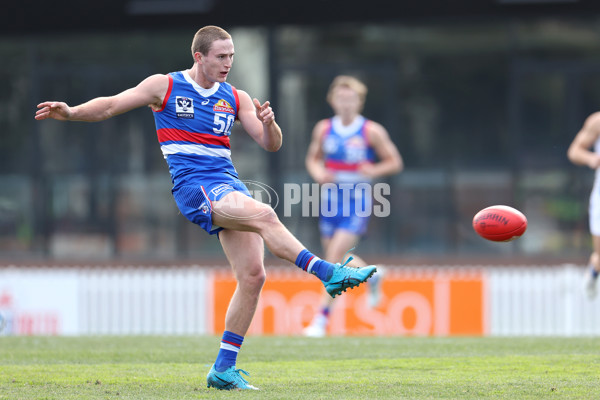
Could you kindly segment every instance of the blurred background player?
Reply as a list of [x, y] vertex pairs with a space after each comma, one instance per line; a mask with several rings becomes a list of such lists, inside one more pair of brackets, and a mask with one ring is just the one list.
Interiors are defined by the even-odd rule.
[[587, 117], [581, 129], [577, 134], [569, 147], [567, 155], [570, 161], [577, 165], [587, 166], [595, 171], [595, 179], [589, 202], [589, 228], [592, 236], [593, 246], [593, 251], [589, 260], [589, 267], [586, 271], [585, 277], [584, 288], [587, 295], [591, 300], [597, 296], [597, 286], [598, 276], [600, 272], [600, 173], [598, 168], [600, 167], [600, 112], [595, 112]]
[[[367, 119], [361, 115], [365, 102], [368, 89], [364, 83], [352, 76], [340, 75], [335, 78], [330, 85], [327, 95], [327, 100], [334, 112], [334, 117], [319, 121], [313, 129], [312, 136], [305, 162], [307, 170], [313, 179], [321, 185], [321, 213], [319, 223], [322, 246], [326, 259], [342, 259], [347, 251], [355, 247], [366, 232], [370, 216], [361, 216], [363, 210], [371, 210], [371, 191], [355, 190], [355, 186], [360, 183], [371, 183], [374, 179], [398, 173], [403, 169], [403, 161], [397, 148], [391, 140], [387, 131], [381, 124]], [[324, 293], [319, 313], [313, 319], [310, 325], [303, 331], [306, 336], [319, 337], [325, 335], [334, 298]], [[369, 306], [376, 307], [381, 297], [380, 289], [383, 271], [379, 266], [378, 271], [369, 282]], [[359, 268], [368, 265], [359, 257], [352, 253], [351, 266]], [[323, 216], [323, 210], [338, 210], [334, 216]]]
[[254, 199], [239, 178], [231, 159], [230, 143], [231, 127], [238, 119], [246, 132], [266, 151], [278, 151], [282, 143], [282, 134], [268, 101], [262, 104], [242, 90], [238, 90], [225, 81], [233, 64], [234, 48], [232, 39], [228, 32], [216, 26], [206, 26], [197, 31], [193, 39], [191, 51], [194, 62], [190, 69], [164, 74], [155, 74], [145, 79], [135, 87], [110, 97], [98, 97], [73, 108], [62, 102], [50, 101], [39, 103], [35, 118], [94, 122], [104, 120], [142, 106], [149, 106], [153, 111], [160, 146], [169, 168], [173, 184], [172, 195], [184, 216], [211, 234], [218, 234], [219, 241], [232, 268], [237, 284], [225, 316], [225, 328], [216, 360], [207, 376], [207, 385], [219, 389], [257, 389], [244, 379], [236, 367], [237, 356], [254, 315], [266, 276], [264, 265], [264, 244], [275, 255], [292, 263], [320, 279], [332, 297], [367, 280], [377, 269], [373, 266], [357, 269], [327, 262], [312, 255], [282, 224], [271, 207]]

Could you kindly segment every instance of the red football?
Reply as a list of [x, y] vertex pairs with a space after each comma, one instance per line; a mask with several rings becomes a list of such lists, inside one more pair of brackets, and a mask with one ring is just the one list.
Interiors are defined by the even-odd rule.
[[527, 227], [527, 220], [524, 214], [514, 208], [503, 205], [495, 205], [483, 209], [476, 214], [473, 219], [473, 228], [480, 236], [488, 240], [500, 242], [505, 242], [513, 240], [521, 236], [525, 231]]

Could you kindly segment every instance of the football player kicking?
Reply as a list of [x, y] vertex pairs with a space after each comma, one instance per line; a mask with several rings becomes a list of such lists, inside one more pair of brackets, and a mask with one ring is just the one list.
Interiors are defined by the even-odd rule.
[[333, 297], [364, 282], [376, 272], [375, 265], [357, 269], [319, 259], [306, 249], [282, 224], [271, 207], [252, 198], [248, 190], [240, 180], [231, 160], [230, 141], [231, 127], [236, 120], [240, 121], [243, 128], [266, 151], [276, 151], [282, 146], [282, 133], [268, 101], [262, 104], [226, 82], [234, 58], [234, 47], [231, 35], [217, 26], [206, 26], [197, 31], [193, 40], [191, 50], [194, 63], [190, 69], [164, 75], [158, 74], [148, 77], [135, 87], [110, 97], [99, 97], [72, 108], [63, 102], [49, 101], [39, 104], [35, 118], [80, 121], [101, 121], [142, 106], [149, 106], [153, 111], [160, 146], [169, 168], [173, 184], [172, 192], [176, 203], [184, 216], [211, 234], [216, 234], [238, 282], [225, 316], [225, 328], [216, 360], [207, 376], [207, 386], [219, 389], [255, 389], [239, 372], [246, 373], [236, 367], [237, 356], [254, 315], [262, 288], [266, 278], [264, 264], [264, 244], [275, 255], [292, 263], [321, 280], [328, 294]]

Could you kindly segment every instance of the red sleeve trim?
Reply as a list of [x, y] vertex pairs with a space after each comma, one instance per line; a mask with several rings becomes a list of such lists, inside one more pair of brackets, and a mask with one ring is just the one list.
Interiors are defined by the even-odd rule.
[[320, 137], [321, 143], [323, 143], [326, 137], [331, 133], [332, 119], [330, 118], [327, 120], [327, 124], [323, 135]]
[[161, 109], [157, 110], [154, 111], [157, 112], [162, 112], [166, 106], [172, 90], [173, 84], [173, 79], [171, 75], [170, 74], [168, 75], [169, 81], [168, 89], [162, 102], [162, 106]]
[[236, 107], [236, 118], [239, 111], [239, 105], [240, 105], [238, 93], [236, 88], [232, 85], [231, 86], [233, 95], [235, 99]]

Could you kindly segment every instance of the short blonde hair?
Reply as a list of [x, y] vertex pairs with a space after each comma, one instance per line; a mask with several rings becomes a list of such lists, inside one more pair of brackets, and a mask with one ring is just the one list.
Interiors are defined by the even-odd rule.
[[213, 42], [217, 40], [225, 40], [232, 39], [230, 34], [226, 31], [220, 27], [216, 26], [209, 25], [202, 28], [197, 31], [194, 37], [192, 42], [191, 49], [192, 57], [197, 51], [204, 55], [207, 55], [211, 48]]
[[331, 102], [334, 90], [338, 87], [345, 87], [349, 88], [353, 90], [358, 94], [361, 101], [364, 104], [368, 90], [367, 86], [363, 82], [356, 78], [352, 76], [344, 75], [338, 75], [332, 82], [329, 87], [327, 95], [327, 101]]

